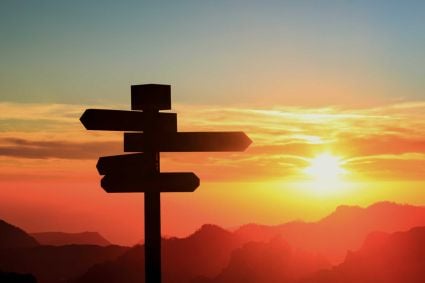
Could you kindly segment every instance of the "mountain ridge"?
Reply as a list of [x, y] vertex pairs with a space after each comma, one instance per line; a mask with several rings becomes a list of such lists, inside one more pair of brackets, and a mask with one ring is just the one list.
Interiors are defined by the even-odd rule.
[[64, 232], [44, 232], [30, 233], [40, 244], [45, 245], [61, 246], [64, 245], [90, 245], [107, 246], [112, 244], [98, 232], [92, 232], [87, 231], [83, 232], [72, 233]]
[[403, 231], [415, 226], [425, 226], [425, 206], [416, 206], [385, 201], [372, 204], [366, 207], [342, 205], [337, 207], [333, 212], [321, 219], [315, 222], [303, 222], [301, 221], [289, 222], [277, 225], [262, 225], [254, 224], [244, 225], [234, 231], [238, 235], [246, 241], [268, 241], [275, 236], [280, 235], [284, 237], [289, 243], [295, 247], [317, 252], [327, 256], [334, 263], [339, 263], [344, 259], [347, 249], [357, 249], [361, 247], [362, 242], [368, 234], [375, 231], [390, 232]]
[[10, 248], [14, 248], [33, 247], [40, 245], [34, 238], [22, 229], [9, 223], [5, 221], [0, 219], [0, 249]]

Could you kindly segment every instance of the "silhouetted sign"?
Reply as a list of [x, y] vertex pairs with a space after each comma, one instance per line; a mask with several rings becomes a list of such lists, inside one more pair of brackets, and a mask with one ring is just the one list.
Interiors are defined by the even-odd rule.
[[155, 176], [148, 176], [129, 174], [109, 174], [102, 178], [101, 183], [102, 188], [109, 193], [114, 193], [149, 192], [192, 192], [199, 186], [200, 182], [199, 178], [193, 173], [182, 172], [176, 173], [160, 173]]
[[138, 175], [146, 169], [147, 165], [147, 161], [143, 153], [137, 153], [135, 154], [130, 154], [111, 156], [107, 156], [99, 158], [96, 166], [100, 175], [104, 175], [112, 173], [122, 172], [128, 174], [133, 174]]
[[148, 121], [146, 113], [139, 111], [112, 110], [102, 109], [87, 109], [83, 114], [80, 119], [81, 122], [87, 130], [98, 130], [121, 131], [143, 131], [149, 123], [155, 123], [155, 127], [158, 131], [171, 132], [177, 131], [177, 117], [176, 113], [158, 113], [158, 121]]
[[131, 110], [146, 110], [150, 109], [161, 110], [167, 110], [171, 109], [171, 86], [169, 85], [147, 84], [142, 85], [131, 85]]
[[[214, 151], [218, 152], [227, 151], [244, 151], [252, 142], [245, 133], [241, 132], [177, 132], [173, 133], [159, 133], [154, 137], [157, 139], [154, 145], [154, 150], [161, 152], [210, 152]], [[142, 152], [146, 150], [146, 136], [142, 133], [124, 133], [124, 152]]]
[[173, 113], [162, 113], [158, 111], [171, 109], [171, 85], [145, 84], [144, 85], [131, 85], [131, 109], [136, 111], [96, 109], [87, 109], [79, 119], [87, 130], [135, 131], [139, 133], [124, 133], [124, 151], [129, 152], [144, 152], [140, 153], [100, 157], [96, 166], [100, 174], [104, 176], [101, 181], [101, 186], [107, 193], [120, 193], [143, 192], [145, 202], [144, 209], [145, 231], [145, 283], [161, 283], [161, 227], [160, 196], [162, 192], [192, 192], [200, 185], [200, 179], [192, 172], [174, 172], [160, 173], [160, 152], [233, 151], [243, 151], [253, 142], [242, 132], [177, 132], [177, 115]]

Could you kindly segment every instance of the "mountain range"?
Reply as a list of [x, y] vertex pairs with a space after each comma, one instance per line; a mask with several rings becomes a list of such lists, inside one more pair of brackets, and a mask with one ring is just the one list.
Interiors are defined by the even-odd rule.
[[[353, 206], [341, 206], [328, 216], [316, 222], [292, 222], [274, 226], [254, 224], [245, 225], [233, 231], [226, 230], [214, 225], [203, 225], [199, 230], [185, 238], [168, 238], [162, 240], [163, 283], [218, 283], [237, 282], [258, 283], [262, 282], [317, 283], [362, 283], [366, 282], [410, 283], [423, 282], [425, 266], [425, 250], [421, 245], [425, 240], [425, 207], [382, 202], [364, 208]], [[111, 283], [144, 282], [144, 245], [138, 245], [131, 248], [107, 244], [96, 234], [92, 241], [99, 240], [96, 245], [72, 244], [73, 237], [66, 236], [62, 242], [45, 242], [15, 226], [1, 220], [0, 231], [0, 278], [5, 274], [15, 274], [20, 278], [33, 275], [39, 283], [57, 283], [61, 282], [76, 283], [100, 282]], [[50, 233], [55, 236], [61, 233]]]
[[399, 231], [403, 231], [416, 226], [425, 226], [425, 206], [420, 206], [404, 205], [388, 202], [379, 202], [365, 208], [354, 206], [340, 206], [332, 213], [326, 217], [316, 222], [309, 223], [300, 221], [287, 223], [281, 225], [271, 226], [255, 224], [244, 225], [235, 231], [236, 235], [246, 241], [258, 241], [265, 242], [281, 234], [287, 242], [293, 247], [305, 250], [319, 253], [325, 256], [334, 264], [339, 263], [344, 259], [347, 250], [352, 250], [359, 249], [363, 241], [369, 233], [376, 231], [386, 232], [390, 233]]
[[404, 232], [389, 233], [377, 232], [369, 235], [362, 246], [358, 251], [348, 253], [344, 262], [328, 270], [323, 270], [316, 273], [300, 283], [374, 283], [378, 282], [393, 283], [409, 282], [410, 283], [422, 283], [425, 279], [425, 227], [416, 227]]

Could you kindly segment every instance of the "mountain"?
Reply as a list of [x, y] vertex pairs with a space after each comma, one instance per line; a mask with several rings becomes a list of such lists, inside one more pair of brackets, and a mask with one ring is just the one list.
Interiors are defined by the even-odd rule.
[[[425, 207], [398, 204], [386, 202], [381, 202], [365, 208], [354, 206], [340, 206], [333, 213], [317, 222], [292, 222], [276, 226], [270, 226], [253, 224], [243, 226], [233, 232], [228, 231], [214, 225], [205, 225], [188, 237], [162, 239], [163, 282], [196, 283], [258, 282], [317, 283], [327, 282], [332, 283], [404, 282], [415, 283], [418, 276], [424, 277], [422, 272], [425, 250], [419, 246], [425, 239], [422, 233], [424, 228], [417, 228], [400, 234], [394, 232], [407, 230], [417, 226], [425, 226]], [[10, 272], [34, 274], [39, 283], [81, 283], [98, 282], [113, 283], [144, 282], [144, 246], [138, 246], [127, 248], [112, 246], [105, 247], [89, 245], [42, 246], [20, 229], [9, 224], [3, 230], [13, 230], [22, 237], [32, 239], [33, 246], [12, 243], [6, 248], [0, 249], [0, 269]], [[341, 260], [332, 269], [323, 256], [330, 259], [334, 262]], [[372, 276], [376, 270], [379, 281], [372, 281]], [[394, 279], [401, 280], [403, 273], [407, 281], [384, 281]], [[391, 277], [385, 275], [385, 270], [390, 270]], [[347, 250], [357, 250], [347, 254]], [[310, 281], [302, 281], [305, 277]]]
[[29, 274], [24, 274], [8, 272], [2, 272], [0, 269], [0, 282], [5, 283], [35, 283], [37, 282], [34, 276]]
[[112, 244], [102, 236], [96, 232], [67, 233], [61, 232], [43, 232], [39, 233], [33, 233], [31, 234], [40, 244], [45, 245], [61, 246], [62, 245], [90, 245], [107, 246]]
[[[231, 252], [235, 249], [242, 246], [242, 242], [232, 233], [214, 225], [203, 225], [198, 231], [186, 238], [177, 238], [163, 239], [162, 244], [163, 274], [163, 282], [180, 282], [178, 283], [190, 282], [192, 278], [201, 276], [212, 277], [219, 273], [228, 263], [230, 259]], [[119, 283], [144, 282], [144, 250], [143, 246], [136, 246], [117, 259], [116, 260], [96, 265], [75, 282], [81, 283], [98, 282]]]
[[366, 240], [363, 245], [358, 251], [349, 253], [343, 263], [330, 270], [326, 270], [318, 272], [313, 276], [306, 280], [300, 281], [300, 283], [374, 283], [378, 282], [387, 283], [423, 283], [425, 276], [425, 227], [417, 227], [405, 232], [397, 232], [392, 234], [384, 233], [372, 233]]
[[32, 237], [23, 230], [8, 223], [0, 219], [0, 249], [8, 248], [12, 248], [33, 247], [38, 246], [38, 242]]
[[232, 254], [229, 264], [219, 275], [212, 279], [202, 278], [193, 281], [192, 283], [232, 283], [236, 282], [253, 283], [261, 283], [265, 282], [270, 283], [293, 282], [310, 274], [319, 270], [330, 267], [329, 262], [321, 256], [294, 249], [281, 237], [277, 237], [266, 243], [260, 242], [251, 242], [246, 244], [242, 247], [235, 250]]
[[103, 247], [91, 245], [70, 245], [66, 246], [39, 246], [27, 248], [4, 249], [0, 250], [0, 269], [10, 272], [29, 273], [34, 275], [37, 279], [37, 283], [53, 283], [66, 282], [71, 279], [79, 276], [86, 272], [89, 268], [98, 263], [104, 262], [109, 260], [113, 260], [122, 255], [128, 248], [116, 246]]
[[421, 206], [402, 205], [388, 202], [380, 202], [365, 208], [354, 206], [340, 206], [333, 213], [319, 221], [311, 223], [303, 222], [292, 222], [276, 226], [272, 226], [252, 224], [243, 226], [236, 230], [235, 234], [245, 242], [250, 241], [257, 241], [266, 242], [279, 235], [286, 239], [291, 246], [305, 250], [322, 254], [326, 256], [334, 263], [339, 263], [343, 260], [347, 250], [355, 250], [359, 248], [367, 235], [374, 231], [380, 231], [389, 233], [408, 229], [417, 226], [425, 226], [425, 207]]

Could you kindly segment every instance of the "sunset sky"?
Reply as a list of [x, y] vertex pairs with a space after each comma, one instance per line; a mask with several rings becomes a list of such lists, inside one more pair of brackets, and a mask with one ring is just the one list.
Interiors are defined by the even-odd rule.
[[230, 229], [249, 222], [276, 224], [298, 219], [313, 221], [321, 218], [341, 204], [365, 205], [384, 200], [425, 205], [425, 1], [417, 1], [161, 1], [93, 1], [7, 1], [0, 2], [0, 218], [20, 226], [30, 232], [51, 231], [98, 231], [112, 242], [132, 245], [143, 237], [143, 194], [107, 194], [100, 187], [100, 178], [95, 167], [98, 156], [122, 154], [122, 133], [86, 131], [78, 119], [86, 108], [130, 109], [130, 84], [159, 83], [172, 85], [172, 106], [178, 117], [179, 131], [245, 131], [254, 142], [249, 149], [240, 153], [161, 153], [161, 169], [165, 171], [193, 171], [201, 178], [201, 186], [193, 193], [163, 194], [162, 225], [164, 235], [188, 235], [205, 223], [214, 223]]

